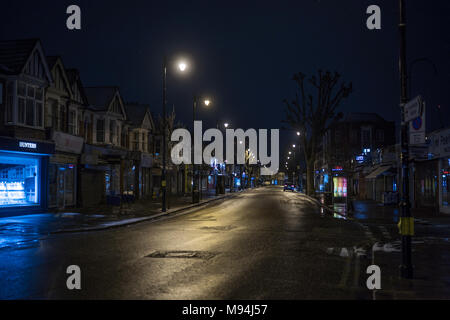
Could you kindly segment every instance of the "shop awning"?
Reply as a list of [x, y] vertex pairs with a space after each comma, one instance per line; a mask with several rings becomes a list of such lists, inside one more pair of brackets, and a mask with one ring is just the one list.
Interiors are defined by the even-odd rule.
[[378, 177], [380, 175], [387, 171], [392, 167], [390, 166], [381, 166], [373, 171], [364, 178], [367, 179], [374, 179]]

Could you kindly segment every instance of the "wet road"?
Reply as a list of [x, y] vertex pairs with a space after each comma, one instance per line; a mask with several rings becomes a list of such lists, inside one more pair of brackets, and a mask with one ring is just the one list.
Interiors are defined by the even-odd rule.
[[[237, 194], [233, 198], [219, 201], [172, 218], [138, 224], [105, 231], [55, 235], [39, 240], [35, 246], [13, 250], [0, 250], [0, 299], [30, 298], [49, 299], [57, 298], [102, 299], [273, 299], [370, 299], [370, 293], [365, 287], [365, 260], [357, 257], [351, 249], [367, 246], [362, 229], [356, 224], [322, 215], [314, 203], [299, 193], [284, 192], [279, 187], [265, 187]], [[67, 290], [66, 285], [66, 268], [70, 265], [78, 265], [81, 269], [81, 290]]]

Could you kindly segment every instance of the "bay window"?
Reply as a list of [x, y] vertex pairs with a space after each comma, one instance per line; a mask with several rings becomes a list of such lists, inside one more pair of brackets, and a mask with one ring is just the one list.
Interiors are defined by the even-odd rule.
[[105, 141], [104, 132], [105, 134], [104, 125], [104, 120], [102, 119], [98, 119], [96, 125], [97, 139], [96, 137], [97, 142], [103, 142]]
[[115, 141], [116, 132], [115, 131], [116, 127], [115, 122], [114, 120], [110, 120], [109, 125], [110, 142], [110, 143], [114, 143]]
[[27, 85], [19, 81], [17, 89], [18, 105], [18, 123], [23, 124], [30, 126], [42, 126], [43, 106], [43, 92], [42, 88], [38, 88], [33, 86]]
[[75, 125], [76, 127], [76, 115], [75, 111], [71, 110], [70, 109], [68, 116], [68, 133], [74, 135], [76, 134]]

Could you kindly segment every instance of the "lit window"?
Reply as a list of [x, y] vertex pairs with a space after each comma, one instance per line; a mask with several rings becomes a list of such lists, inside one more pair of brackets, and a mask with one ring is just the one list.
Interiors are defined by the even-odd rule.
[[16, 156], [2, 155], [0, 158], [0, 207], [26, 206], [39, 204], [39, 159], [22, 156]]

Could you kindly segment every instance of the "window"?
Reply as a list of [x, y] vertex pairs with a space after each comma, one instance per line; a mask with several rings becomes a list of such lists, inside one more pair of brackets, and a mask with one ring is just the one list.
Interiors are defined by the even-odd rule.
[[38, 205], [39, 203], [39, 159], [22, 156], [1, 155], [0, 158], [0, 208], [4, 207]]
[[155, 144], [155, 155], [159, 155], [161, 150], [161, 141], [160, 139], [156, 139]]
[[32, 126], [34, 125], [34, 116], [35, 118], [34, 109], [34, 103], [33, 99], [27, 99], [26, 102], [26, 124]]
[[121, 134], [121, 145], [122, 147], [126, 148], [128, 147], [127, 138], [127, 131], [126, 127], [122, 127]]
[[114, 120], [110, 120], [109, 125], [110, 138], [110, 142], [113, 143], [115, 142], [116, 130], [115, 132], [116, 127], [115, 122]]
[[25, 99], [20, 97], [18, 97], [18, 122], [22, 124], [26, 123], [25, 122]]
[[36, 126], [42, 127], [41, 126], [43, 125], [42, 120], [43, 116], [42, 111], [43, 113], [43, 104], [40, 102], [36, 102]]
[[76, 134], [75, 130], [76, 124], [76, 115], [75, 111], [71, 110], [70, 109], [68, 116], [68, 133], [74, 135]]
[[59, 126], [59, 116], [58, 103], [56, 100], [52, 100], [51, 105], [51, 116], [52, 118], [51, 123], [52, 127], [56, 130], [58, 130]]
[[147, 152], [152, 153], [153, 153], [152, 142], [151, 135], [152, 134], [148, 133], [147, 140]]
[[145, 148], [146, 144], [145, 143], [145, 133], [142, 133], [142, 142], [141, 140], [142, 144], [142, 151], [146, 151]]
[[92, 143], [91, 138], [90, 123], [89, 118], [87, 115], [84, 119], [84, 138], [86, 143]]
[[384, 141], [384, 131], [380, 129], [376, 131], [376, 137], [377, 141], [382, 142]]
[[64, 105], [62, 103], [60, 106], [60, 116], [59, 123], [60, 125], [59, 130], [63, 132], [67, 131], [66, 130], [66, 109]]
[[362, 132], [362, 141], [363, 145], [370, 145], [370, 136], [371, 138], [370, 130], [366, 129], [363, 129]]
[[6, 119], [7, 122], [13, 122], [14, 120], [14, 115], [13, 111], [14, 111], [13, 105], [14, 99], [14, 86], [13, 82], [9, 82], [7, 85], [6, 100], [6, 106], [7, 110]]
[[139, 149], [139, 132], [135, 132], [134, 135], [134, 143], [133, 150], [138, 151]]
[[42, 126], [43, 104], [43, 89], [38, 87], [27, 85], [21, 82], [18, 82], [17, 92], [18, 100], [18, 123], [27, 125], [32, 126]]
[[103, 142], [105, 141], [104, 136], [104, 120], [102, 119], [98, 119], [97, 122], [97, 142]]

